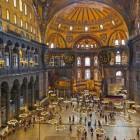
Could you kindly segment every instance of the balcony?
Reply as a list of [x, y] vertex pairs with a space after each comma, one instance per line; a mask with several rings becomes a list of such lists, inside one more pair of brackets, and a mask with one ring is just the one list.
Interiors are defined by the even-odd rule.
[[43, 70], [43, 68], [39, 67], [28, 67], [30, 68], [26, 67], [24, 68], [19, 69], [17, 68], [12, 68], [14, 69], [6, 68], [1, 68], [0, 71], [0, 77], [5, 76], [17, 75], [21, 75], [26, 74], [33, 73]]

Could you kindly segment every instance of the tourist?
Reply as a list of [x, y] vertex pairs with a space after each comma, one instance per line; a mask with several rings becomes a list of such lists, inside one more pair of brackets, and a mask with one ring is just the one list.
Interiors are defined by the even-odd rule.
[[72, 132], [72, 128], [71, 123], [69, 128], [70, 132]]
[[139, 128], [137, 128], [137, 135], [139, 138]]

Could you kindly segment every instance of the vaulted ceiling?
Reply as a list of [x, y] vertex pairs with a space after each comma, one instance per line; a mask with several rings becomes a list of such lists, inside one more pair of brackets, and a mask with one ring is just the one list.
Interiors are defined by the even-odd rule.
[[[60, 23], [67, 24], [74, 24], [78, 26], [83, 24], [92, 25], [93, 30], [94, 28], [98, 29], [96, 28], [98, 27], [93, 27], [100, 24], [104, 24], [104, 28], [108, 27], [108, 25], [111, 29], [113, 27], [111, 21], [115, 21], [115, 25], [120, 24], [121, 20], [119, 20], [119, 14], [122, 16], [126, 23], [128, 27], [128, 29], [131, 29], [132, 23], [134, 18], [133, 13], [133, 8], [135, 0], [33, 0], [33, 2], [35, 6], [39, 21], [43, 37], [45, 34], [45, 30], [49, 22], [55, 17], [57, 17], [55, 21]], [[115, 13], [114, 10], [118, 12], [118, 14]], [[85, 3], [86, 4], [81, 4], [81, 3]], [[56, 16], [59, 15], [58, 17]]]

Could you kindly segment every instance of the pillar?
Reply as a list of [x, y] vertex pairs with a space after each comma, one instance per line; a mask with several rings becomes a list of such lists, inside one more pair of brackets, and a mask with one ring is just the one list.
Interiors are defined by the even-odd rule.
[[17, 55], [18, 59], [18, 71], [20, 71], [20, 47], [16, 48], [18, 49], [18, 57]]
[[35, 94], [34, 96], [35, 92], [34, 87], [34, 82], [32, 82], [31, 85], [31, 107], [33, 107], [35, 102]]
[[6, 123], [9, 121], [10, 117], [10, 92], [8, 88], [6, 94], [6, 100], [7, 98], [6, 103]]
[[28, 68], [30, 68], [30, 49], [27, 50], [28, 56], [27, 55], [28, 59], [27, 57], [28, 60]]
[[25, 83], [24, 85], [24, 89], [25, 99], [24, 97], [25, 101], [25, 106], [28, 107], [28, 83]]
[[15, 107], [16, 111], [15, 109], [16, 113], [15, 111], [17, 119], [19, 118], [20, 112], [20, 88], [17, 88], [16, 91], [16, 109]]
[[12, 45], [9, 46], [10, 52], [10, 68], [13, 69], [13, 50], [14, 46]]

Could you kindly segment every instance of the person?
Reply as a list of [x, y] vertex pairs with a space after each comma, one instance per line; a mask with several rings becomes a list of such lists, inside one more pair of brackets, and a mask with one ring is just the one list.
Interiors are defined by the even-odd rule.
[[139, 138], [139, 128], [137, 128], [137, 135]]
[[71, 123], [69, 128], [70, 132], [72, 132], [72, 128]]
[[91, 129], [91, 136], [93, 136], [93, 128], [91, 127], [90, 131]]

